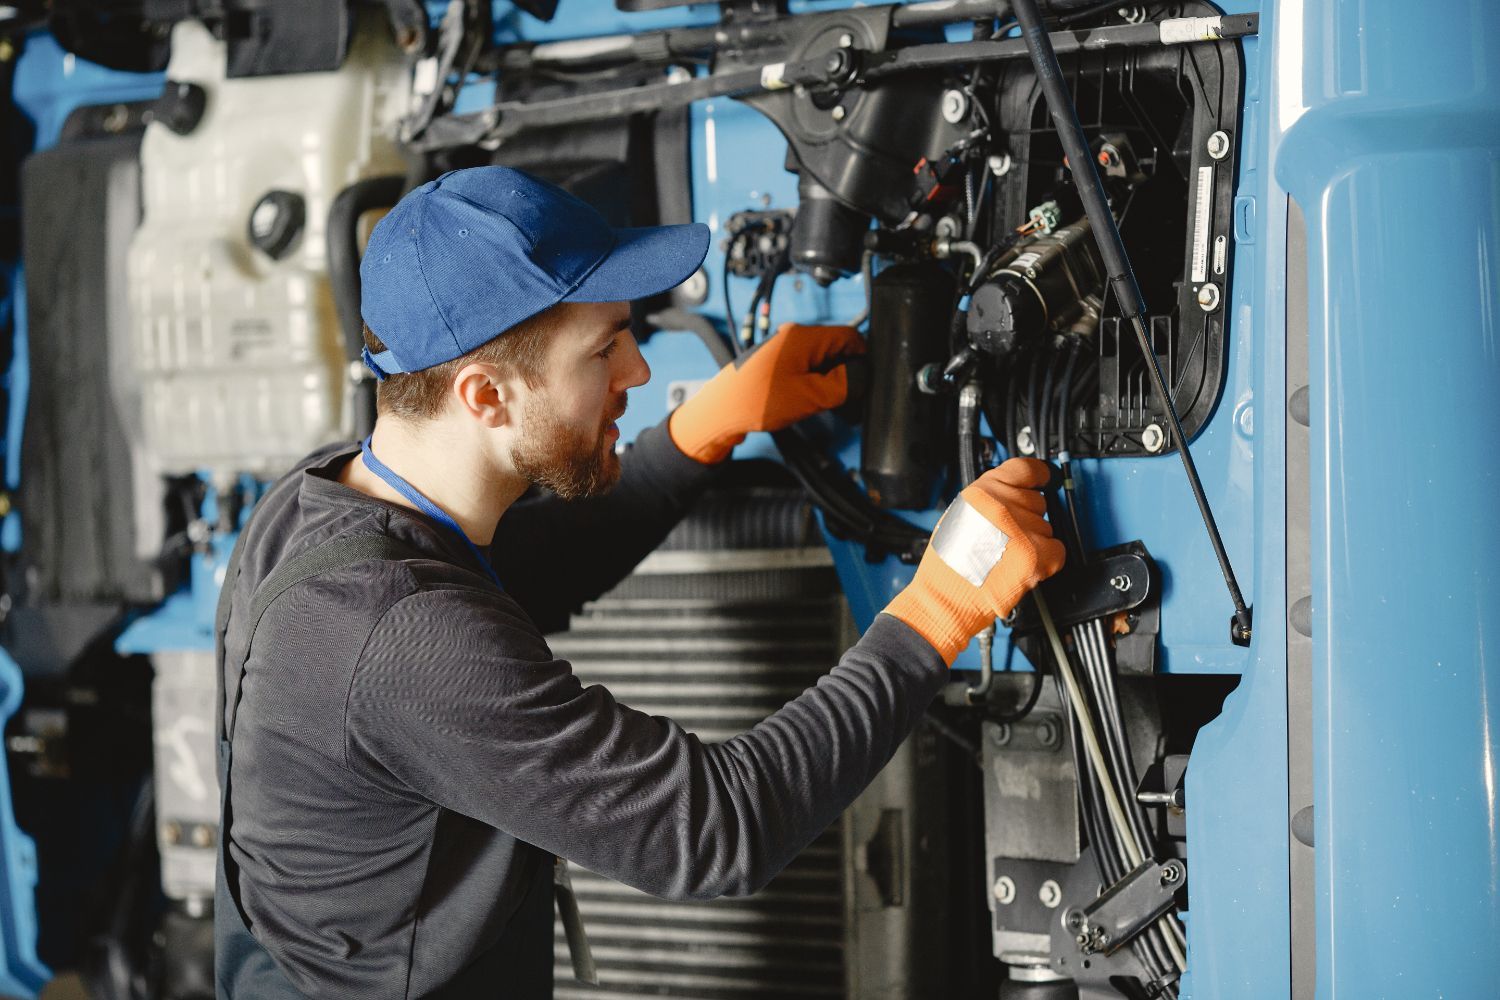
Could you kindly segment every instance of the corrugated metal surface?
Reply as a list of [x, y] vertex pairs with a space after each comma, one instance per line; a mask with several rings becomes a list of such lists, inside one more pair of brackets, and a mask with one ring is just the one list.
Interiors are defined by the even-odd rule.
[[[834, 579], [826, 550], [805, 548], [790, 538], [790, 547], [705, 550], [669, 545], [617, 589], [576, 616], [570, 632], [548, 638], [555, 654], [570, 660], [583, 682], [605, 684], [624, 704], [670, 717], [708, 741], [723, 741], [748, 728], [798, 694], [831, 666], [839, 653]], [[600, 973], [599, 988], [575, 983], [560, 926], [555, 940], [557, 996], [561, 1000], [615, 1000], [648, 996], [729, 1000], [844, 996], [841, 838], [836, 827], [817, 840], [764, 891], [752, 897], [701, 902], [665, 902], [575, 867], [573, 881]], [[715, 534], [731, 547], [745, 542], [703, 529], [702, 521], [686, 526], [696, 544], [712, 543]], [[722, 524], [734, 521], [732, 511], [715, 511]], [[757, 531], [752, 545], [775, 533]]]

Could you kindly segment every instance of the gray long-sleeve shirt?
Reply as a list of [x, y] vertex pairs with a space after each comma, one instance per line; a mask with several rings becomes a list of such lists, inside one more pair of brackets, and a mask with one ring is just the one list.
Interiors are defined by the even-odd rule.
[[567, 505], [550, 497], [518, 502], [502, 519], [490, 554], [507, 588], [503, 595], [458, 568], [473, 567], [474, 555], [445, 529], [418, 513], [364, 495], [335, 481], [356, 447], [327, 448], [306, 460], [263, 499], [250, 525], [234, 590], [226, 649], [244, 643], [244, 614], [257, 584], [279, 563], [337, 535], [385, 533], [421, 550], [431, 559], [361, 563], [311, 579], [287, 592], [261, 626], [247, 666], [237, 718], [229, 850], [239, 869], [239, 891], [254, 934], [299, 990], [310, 996], [543, 998], [551, 989], [551, 857], [553, 853], [652, 894], [681, 898], [750, 893], [765, 884], [842, 812], [890, 758], [945, 679], [946, 667], [929, 644], [903, 623], [884, 614], [818, 683], [751, 730], [723, 744], [705, 744], [672, 722], [621, 706], [602, 686], [584, 687], [548, 648], [541, 631], [565, 624], [569, 611], [608, 589], [659, 543], [707, 483], [710, 471], [677, 452], [663, 426], [645, 432], [627, 456], [621, 484], [606, 497]]

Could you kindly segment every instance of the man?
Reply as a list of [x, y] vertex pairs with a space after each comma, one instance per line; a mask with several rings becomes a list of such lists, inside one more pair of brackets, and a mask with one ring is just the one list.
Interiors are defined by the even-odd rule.
[[[216, 917], [218, 989], [221, 997], [550, 997], [554, 854], [654, 894], [684, 898], [750, 893], [766, 883], [853, 801], [913, 727], [968, 639], [1062, 563], [1043, 515], [1041, 463], [1009, 462], [968, 488], [945, 517], [913, 581], [822, 681], [752, 730], [722, 745], [705, 745], [673, 723], [620, 706], [603, 687], [582, 687], [541, 636], [619, 580], [664, 537], [747, 432], [778, 428], [843, 401], [847, 383], [839, 360], [861, 349], [850, 328], [790, 328], [717, 376], [659, 427], [643, 432], [622, 467], [614, 448], [627, 391], [650, 376], [628, 328], [628, 300], [669, 290], [699, 268], [709, 237], [703, 225], [612, 231], [597, 213], [560, 190], [503, 167], [450, 173], [411, 192], [374, 230], [361, 268], [369, 363], [379, 375], [379, 417], [370, 441], [316, 452], [266, 494], [244, 534], [221, 599], [221, 781], [226, 789]], [[552, 494], [522, 500], [532, 484]]]

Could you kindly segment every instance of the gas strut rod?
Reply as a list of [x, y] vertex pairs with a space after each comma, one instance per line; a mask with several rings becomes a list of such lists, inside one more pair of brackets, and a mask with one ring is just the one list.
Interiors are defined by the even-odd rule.
[[1145, 304], [1108, 201], [1074, 104], [1066, 86], [1050, 37], [1043, 27], [1035, 0], [1014, 0], [1012, 5], [1026, 41], [1031, 59], [1072, 172], [1117, 299], [1136, 334], [1160, 408], [1169, 419], [1186, 475], [1213, 547], [1234, 607], [1230, 638], [1238, 645], [1249, 645], [1252, 616], [1240, 590], [1189, 448], [1174, 402], [1167, 389], [1156, 355], [1149, 342], [1144, 320]]

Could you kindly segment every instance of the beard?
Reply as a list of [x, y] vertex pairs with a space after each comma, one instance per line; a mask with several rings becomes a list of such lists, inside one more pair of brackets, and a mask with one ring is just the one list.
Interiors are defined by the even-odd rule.
[[607, 417], [596, 431], [581, 431], [560, 421], [548, 401], [539, 394], [529, 396], [523, 411], [524, 438], [512, 451], [513, 466], [532, 483], [550, 490], [564, 500], [574, 500], [603, 495], [618, 482], [621, 472], [620, 459], [605, 439], [611, 424], [625, 413], [627, 404], [625, 392], [620, 392], [616, 400], [612, 416]]

